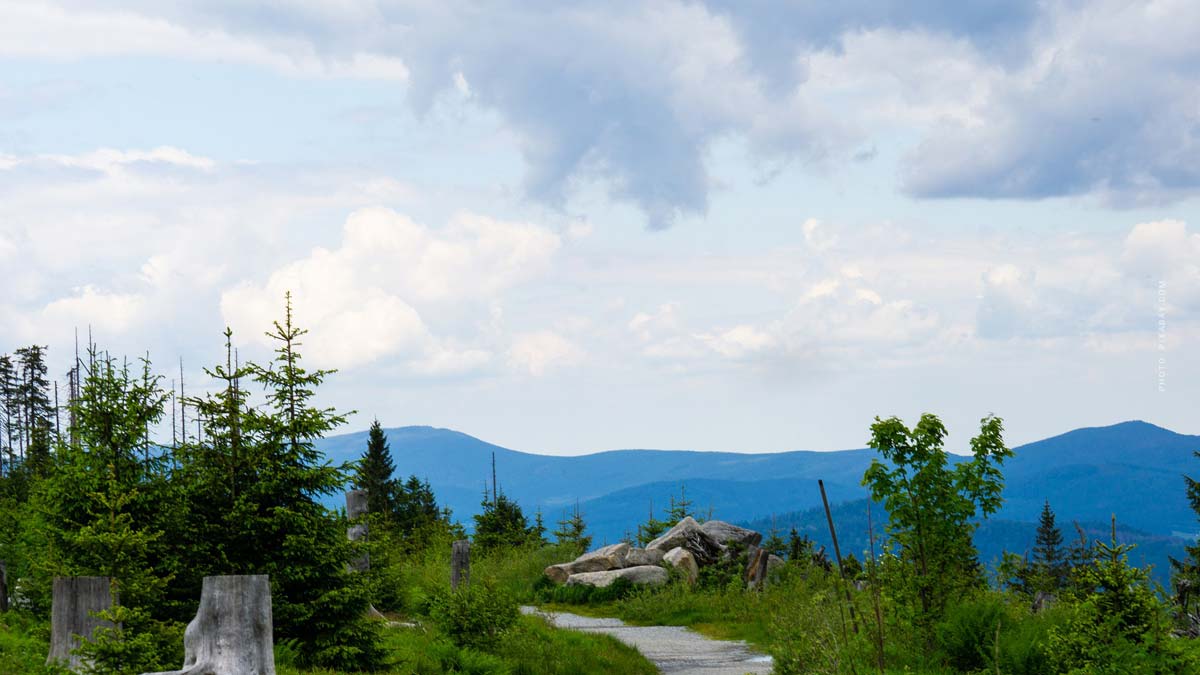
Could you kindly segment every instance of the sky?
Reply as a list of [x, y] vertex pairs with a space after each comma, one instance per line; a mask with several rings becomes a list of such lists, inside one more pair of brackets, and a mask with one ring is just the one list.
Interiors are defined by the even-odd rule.
[[0, 0], [0, 351], [49, 344], [53, 374], [64, 382], [77, 329], [114, 354], [149, 355], [169, 384], [182, 360], [189, 387], [206, 387], [202, 368], [223, 358], [223, 330], [229, 325], [242, 359], [265, 358], [267, 330], [291, 292], [309, 366], [338, 369], [321, 391], [321, 402], [356, 412], [348, 429], [423, 424], [453, 428], [517, 450], [564, 455], [618, 448], [669, 448], [753, 452], [864, 447], [874, 416], [937, 414], [948, 424], [950, 448], [963, 451], [985, 414], [1000, 415], [1013, 445], [1076, 429], [1140, 418], [1184, 433], [1200, 434], [1200, 40], [1200, 3], [1188, 1], [728, 1], [211, 0], [206, 2]]

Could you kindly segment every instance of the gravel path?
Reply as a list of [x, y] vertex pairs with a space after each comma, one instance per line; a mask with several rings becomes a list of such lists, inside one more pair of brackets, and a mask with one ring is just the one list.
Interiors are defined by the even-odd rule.
[[555, 627], [609, 634], [637, 649], [663, 673], [678, 675], [766, 675], [772, 672], [771, 657], [750, 652], [745, 642], [710, 639], [686, 628], [674, 626], [629, 626], [618, 619], [586, 617], [563, 612], [544, 612], [532, 607], [521, 607], [523, 613], [544, 615]]

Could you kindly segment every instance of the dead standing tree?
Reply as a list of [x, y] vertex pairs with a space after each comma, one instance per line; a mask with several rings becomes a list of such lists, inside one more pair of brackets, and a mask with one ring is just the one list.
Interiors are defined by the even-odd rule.
[[85, 638], [90, 638], [97, 627], [105, 626], [110, 627], [112, 623], [96, 618], [96, 614], [112, 608], [111, 579], [107, 577], [56, 577], [53, 583], [51, 643], [46, 665], [57, 663], [74, 672], [89, 670], [90, 663], [75, 652]]
[[182, 670], [144, 675], [274, 675], [272, 608], [269, 577], [265, 575], [206, 576], [203, 581], [200, 605], [195, 617], [188, 625], [184, 634], [185, 659]]

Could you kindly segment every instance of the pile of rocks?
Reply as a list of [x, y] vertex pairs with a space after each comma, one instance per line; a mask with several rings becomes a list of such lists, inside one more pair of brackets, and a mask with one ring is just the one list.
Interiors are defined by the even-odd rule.
[[613, 544], [581, 555], [575, 561], [548, 566], [544, 574], [556, 583], [605, 587], [621, 577], [635, 584], [660, 585], [668, 580], [667, 565], [681, 570], [691, 583], [696, 581], [702, 568], [727, 558], [736, 547], [748, 553], [747, 583], [758, 584], [764, 580], [767, 570], [783, 563], [781, 559], [758, 548], [763, 536], [759, 533], [721, 521], [711, 520], [701, 524], [691, 517], [686, 517], [665, 533], [642, 548], [635, 548], [627, 543]]

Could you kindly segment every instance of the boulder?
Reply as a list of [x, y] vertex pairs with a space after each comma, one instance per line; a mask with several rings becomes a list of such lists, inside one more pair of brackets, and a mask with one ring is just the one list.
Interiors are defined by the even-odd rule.
[[698, 565], [707, 565], [715, 562], [724, 549], [721, 545], [701, 529], [701, 526], [690, 516], [684, 518], [667, 532], [651, 542], [646, 546], [647, 550], [658, 550], [664, 553], [679, 546], [691, 552]]
[[663, 561], [664, 553], [659, 550], [655, 550], [636, 548], [631, 548], [625, 558], [625, 567], [641, 566], [648, 565], [657, 565]]
[[762, 540], [762, 534], [758, 532], [730, 524], [726, 522], [711, 519], [700, 526], [702, 531], [722, 546], [728, 546], [733, 543], [737, 543], [746, 548], [750, 546], [758, 546]]
[[574, 574], [605, 571], [626, 567], [626, 556], [631, 549], [628, 543], [621, 542], [611, 545], [583, 554], [574, 561], [550, 566], [545, 569], [544, 574], [557, 583], [563, 583]]
[[573, 573], [566, 581], [566, 585], [587, 585], [597, 587], [607, 587], [619, 578], [624, 578], [634, 584], [655, 586], [666, 583], [668, 579], [668, 573], [664, 568], [654, 565], [645, 565], [605, 571]]
[[767, 564], [768, 572], [782, 567], [786, 564], [785, 560], [778, 556], [770, 553]]
[[663, 557], [663, 561], [680, 570], [686, 575], [689, 583], [695, 583], [699, 574], [699, 567], [694, 557], [690, 551], [681, 547], [677, 547], [667, 552]]

